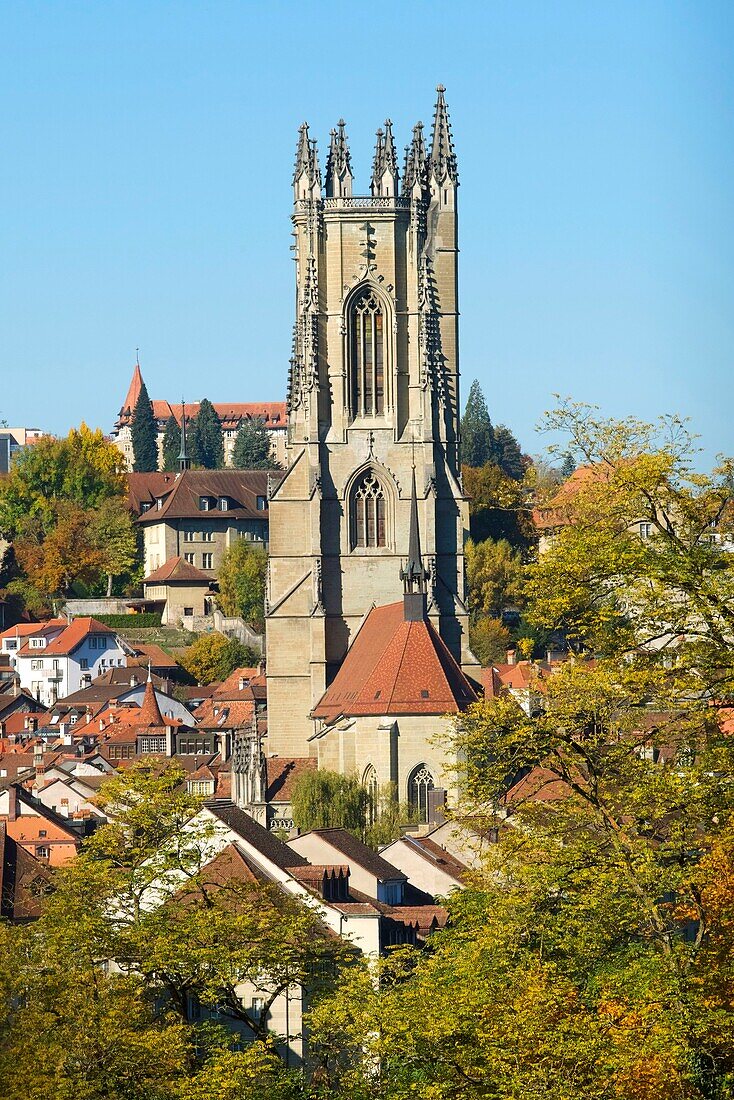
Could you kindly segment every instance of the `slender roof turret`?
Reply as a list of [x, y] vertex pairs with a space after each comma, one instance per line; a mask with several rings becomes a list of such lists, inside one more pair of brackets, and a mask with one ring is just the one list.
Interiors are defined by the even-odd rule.
[[351, 157], [349, 149], [344, 120], [340, 119], [336, 128], [330, 132], [330, 146], [326, 166], [326, 177], [325, 181], [327, 197], [351, 196], [352, 176]]
[[403, 181], [403, 193], [408, 195], [416, 183], [422, 188], [424, 181], [427, 156], [425, 142], [423, 135], [423, 124], [419, 121], [413, 129], [412, 143], [405, 149], [405, 165]]
[[431, 168], [440, 182], [446, 177], [450, 178], [453, 182], [457, 182], [457, 165], [447, 106], [444, 96], [445, 87], [440, 84], [436, 88], [438, 95], [434, 116], [433, 135], [430, 159]]
[[399, 573], [404, 586], [404, 613], [407, 621], [420, 621], [426, 615], [426, 584], [428, 574], [423, 565], [420, 541], [415, 466], [413, 466], [412, 475], [408, 560]]

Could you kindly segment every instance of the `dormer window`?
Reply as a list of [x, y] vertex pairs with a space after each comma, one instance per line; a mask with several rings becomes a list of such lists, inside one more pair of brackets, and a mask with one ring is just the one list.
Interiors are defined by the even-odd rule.
[[267, 507], [267, 498], [264, 496], [257, 496], [257, 510], [265, 510]]
[[141, 503], [141, 512], [147, 512], [151, 507], [151, 502], [147, 501]]
[[209, 511], [211, 507], [211, 501], [209, 497], [205, 496], [199, 496], [199, 511]]
[[229, 510], [229, 498], [225, 496], [219, 496], [218, 506], [220, 511], [225, 511]]
[[163, 498], [158, 496], [157, 501], [157, 510], [161, 510], [163, 506]]

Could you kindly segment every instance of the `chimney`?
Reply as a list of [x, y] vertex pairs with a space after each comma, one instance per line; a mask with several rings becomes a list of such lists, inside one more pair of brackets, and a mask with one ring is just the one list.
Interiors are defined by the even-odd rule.
[[14, 822], [18, 815], [18, 808], [17, 789], [15, 785], [10, 785], [8, 789], [8, 811], [7, 818], [9, 822]]
[[508, 648], [506, 652], [506, 663], [509, 665], [516, 665], [517, 652], [515, 648]]
[[28, 728], [30, 732], [35, 733], [38, 727], [38, 720], [35, 715], [31, 714], [28, 718]]

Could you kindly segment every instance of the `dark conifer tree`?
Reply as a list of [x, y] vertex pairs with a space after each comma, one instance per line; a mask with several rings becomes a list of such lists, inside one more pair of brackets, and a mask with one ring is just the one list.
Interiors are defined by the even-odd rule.
[[563, 461], [560, 470], [561, 475], [564, 480], [569, 478], [573, 474], [576, 469], [576, 463], [573, 456], [569, 451], [563, 457]]
[[224, 447], [221, 422], [212, 404], [208, 399], [204, 398], [200, 403], [196, 417], [190, 422], [189, 447], [193, 464], [208, 469], [221, 469], [224, 465]]
[[271, 455], [271, 447], [269, 435], [263, 419], [243, 419], [237, 435], [233, 452], [233, 467], [240, 469], [265, 469], [272, 468], [276, 465]]
[[509, 477], [519, 481], [523, 479], [525, 471], [525, 467], [520, 446], [513, 434], [508, 428], [499, 424], [494, 430], [494, 445], [492, 459], [502, 470]]
[[480, 467], [492, 460], [494, 448], [494, 433], [483, 392], [477, 380], [471, 384], [464, 415], [461, 421], [462, 463], [474, 467]]
[[178, 470], [181, 444], [181, 431], [175, 416], [171, 415], [166, 424], [162, 443], [163, 469], [167, 471], [173, 471]]
[[133, 468], [135, 472], [149, 472], [158, 470], [157, 427], [146, 386], [143, 382], [135, 407], [131, 428], [131, 435], [134, 458]]

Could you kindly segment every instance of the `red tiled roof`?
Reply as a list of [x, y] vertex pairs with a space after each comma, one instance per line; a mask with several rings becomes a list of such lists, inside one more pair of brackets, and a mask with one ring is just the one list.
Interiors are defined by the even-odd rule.
[[131, 419], [133, 414], [143, 386], [143, 380], [139, 364], [136, 363], [126, 397], [123, 403], [120, 413], [120, 419], [124, 417]]
[[294, 782], [305, 772], [317, 769], [317, 759], [312, 757], [290, 759], [277, 756], [266, 757], [266, 771], [267, 779], [266, 802], [291, 802]]
[[164, 725], [163, 717], [159, 708], [154, 686], [150, 679], [146, 684], [143, 699], [137, 719], [136, 725], [140, 727], [160, 727]]
[[504, 798], [505, 802], [510, 804], [528, 801], [536, 801], [547, 802], [564, 800], [570, 796], [571, 792], [569, 785], [554, 772], [547, 768], [539, 766], [535, 766], [508, 790]]
[[[114, 635], [114, 631], [106, 625], [91, 617], [80, 617], [73, 620], [63, 631], [36, 655], [51, 656], [68, 655], [82, 643], [89, 634], [101, 634]], [[27, 644], [20, 649], [23, 654], [34, 653], [31, 647]]]
[[[224, 429], [236, 429], [243, 420], [262, 419], [267, 429], [285, 429], [287, 416], [285, 402], [257, 402], [249, 403], [227, 402], [212, 402]], [[139, 368], [135, 370], [130, 387], [119, 417], [119, 425], [130, 422], [142, 383]], [[165, 422], [173, 415], [180, 425], [183, 413], [182, 405], [177, 403], [172, 404], [165, 400], [153, 399], [151, 403], [154, 416], [159, 422]], [[186, 417], [187, 423], [197, 415], [200, 402], [186, 403]], [[135, 391], [135, 401], [131, 406], [130, 401]]]
[[458, 713], [477, 700], [476, 693], [454, 659], [443, 640], [429, 621], [409, 622], [404, 620], [403, 601], [371, 610], [355, 638], [333, 682], [313, 710], [313, 716], [329, 722], [340, 716], [373, 716]]
[[228, 701], [211, 698], [203, 701], [193, 712], [198, 725], [204, 729], [236, 729], [251, 725], [254, 709], [254, 701], [250, 699], [243, 699]]
[[211, 584], [211, 578], [206, 574], [178, 555], [169, 559], [161, 566], [144, 579], [143, 584], [160, 584], [172, 582], [190, 582]]

